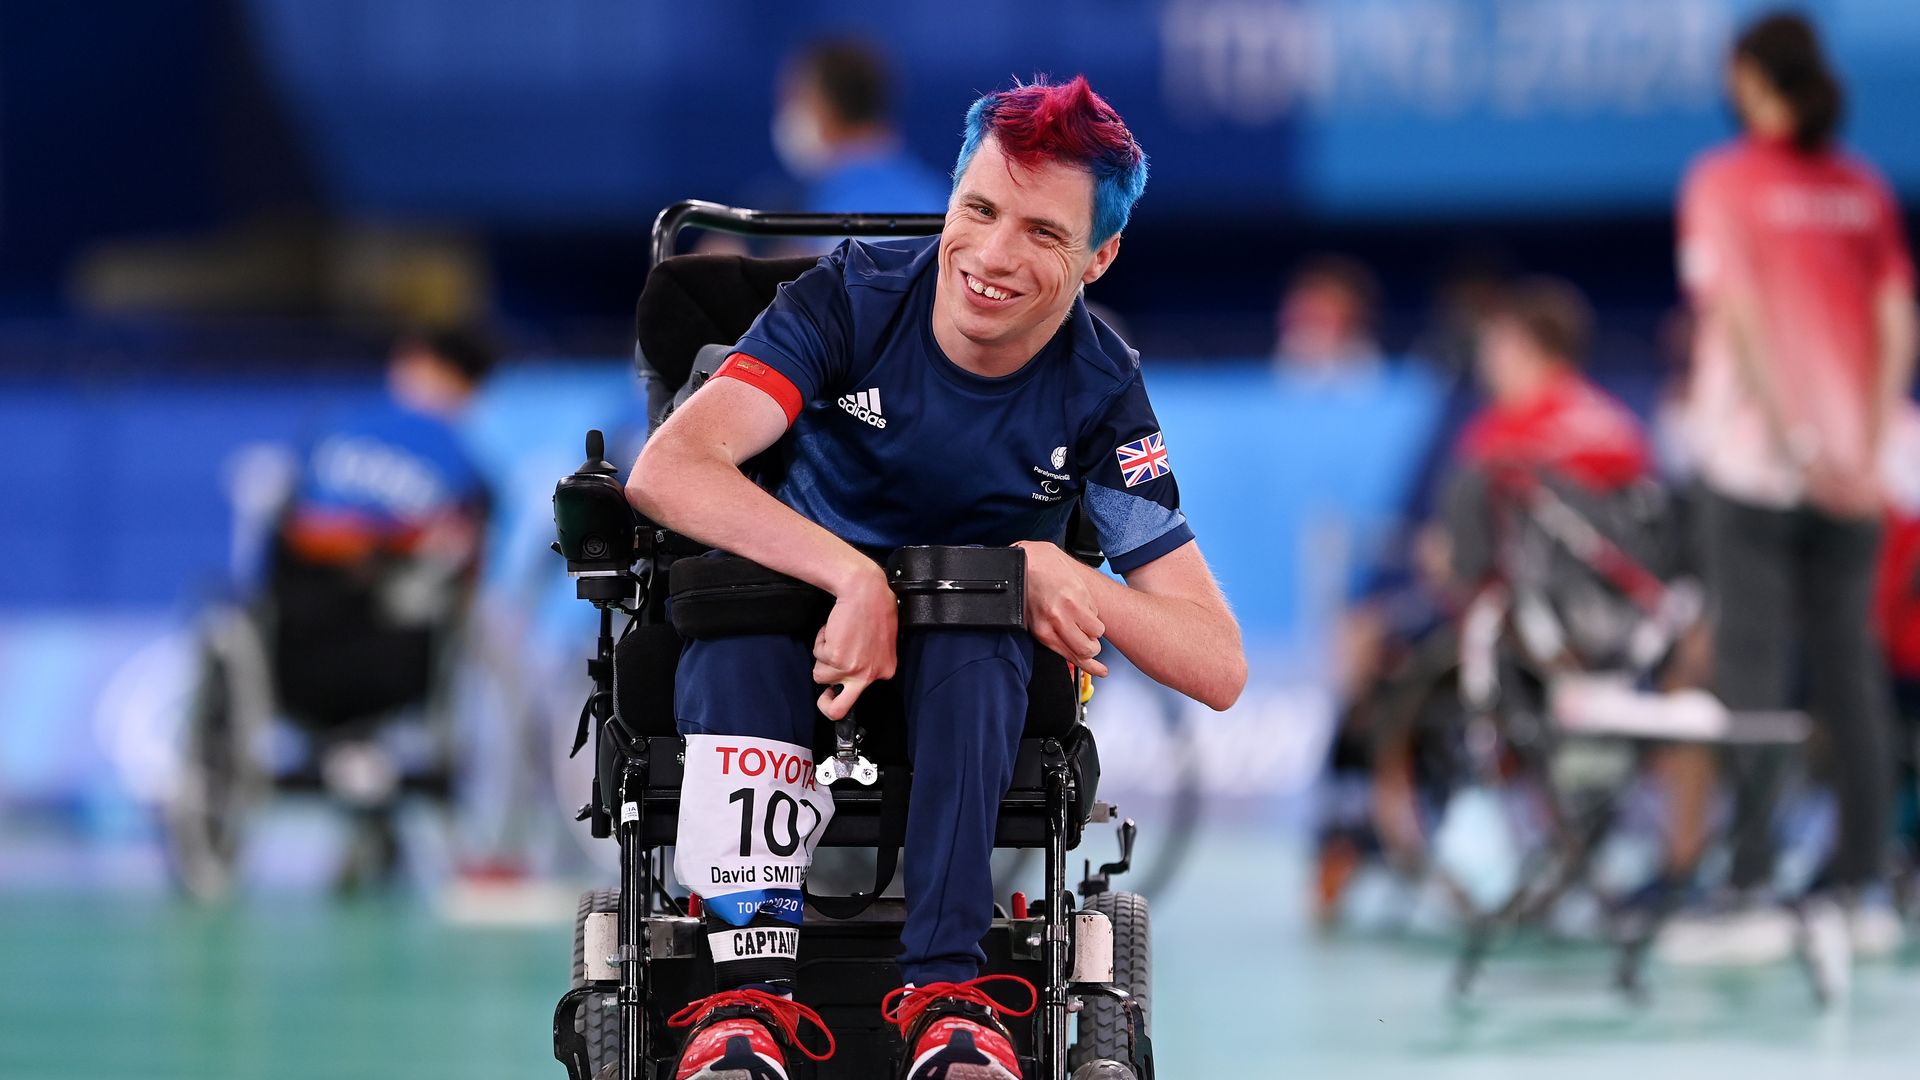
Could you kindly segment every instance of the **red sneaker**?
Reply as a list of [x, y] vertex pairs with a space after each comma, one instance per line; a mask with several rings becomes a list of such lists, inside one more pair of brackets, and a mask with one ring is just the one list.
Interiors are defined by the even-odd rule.
[[[815, 1011], [790, 999], [754, 988], [719, 992], [691, 1003], [668, 1018], [668, 1026], [689, 1028], [674, 1080], [788, 1080], [781, 1040], [814, 1061], [826, 1061], [835, 1052], [834, 1038]], [[799, 1041], [797, 1027], [805, 1019], [826, 1037], [826, 1053], [816, 1053]]]
[[[882, 1018], [899, 1026], [907, 1049], [905, 1080], [1021, 1080], [1022, 1072], [1010, 1033], [995, 1014], [1026, 1018], [1037, 1008], [1037, 991], [1031, 982], [1013, 975], [991, 975], [963, 983], [934, 983], [921, 987], [903, 987], [890, 992], [882, 1004]], [[992, 998], [983, 987], [996, 981], [1014, 983], [1027, 989], [1031, 1003], [1023, 1009], [1011, 1009]]]

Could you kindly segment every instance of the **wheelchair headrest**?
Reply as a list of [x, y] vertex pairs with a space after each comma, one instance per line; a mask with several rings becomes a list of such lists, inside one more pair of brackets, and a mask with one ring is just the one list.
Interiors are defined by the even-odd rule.
[[795, 279], [818, 262], [817, 257], [770, 258], [695, 254], [668, 258], [652, 268], [636, 306], [635, 333], [638, 346], [637, 360], [674, 392], [686, 383], [697, 351], [704, 345], [736, 342], [773, 300], [781, 284]]

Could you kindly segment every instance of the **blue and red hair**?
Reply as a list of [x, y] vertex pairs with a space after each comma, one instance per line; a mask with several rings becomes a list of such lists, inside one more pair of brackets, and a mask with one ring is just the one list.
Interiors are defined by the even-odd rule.
[[983, 139], [991, 135], [1008, 160], [1030, 170], [1051, 161], [1086, 170], [1094, 180], [1092, 244], [1096, 246], [1122, 231], [1147, 182], [1147, 158], [1116, 111], [1092, 89], [1083, 75], [1061, 85], [1050, 85], [1043, 75], [1033, 83], [982, 96], [968, 111], [961, 151], [953, 174], [956, 188]]

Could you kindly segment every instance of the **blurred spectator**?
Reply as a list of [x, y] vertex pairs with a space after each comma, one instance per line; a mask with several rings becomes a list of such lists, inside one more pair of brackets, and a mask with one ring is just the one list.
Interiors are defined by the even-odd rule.
[[1404, 876], [1416, 876], [1425, 854], [1421, 799], [1441, 781], [1437, 768], [1453, 754], [1449, 747], [1421, 745], [1417, 715], [1446, 691], [1432, 692], [1456, 662], [1457, 646], [1446, 601], [1450, 558], [1444, 529], [1436, 519], [1435, 500], [1462, 431], [1479, 399], [1470, 374], [1479, 324], [1501, 290], [1503, 275], [1490, 260], [1476, 258], [1459, 262], [1437, 289], [1432, 322], [1415, 354], [1433, 366], [1445, 383], [1443, 399], [1391, 529], [1377, 550], [1367, 553], [1360, 583], [1336, 622], [1333, 647], [1334, 688], [1339, 714], [1319, 795], [1315, 905], [1318, 920], [1331, 925], [1350, 880], [1367, 862], [1380, 857]]
[[1319, 256], [1297, 269], [1282, 295], [1277, 315], [1277, 335], [1273, 358], [1286, 370], [1315, 375], [1340, 373], [1363, 374], [1377, 370], [1385, 358], [1375, 335], [1375, 321], [1380, 289], [1372, 272], [1356, 260], [1342, 256]]
[[894, 85], [882, 53], [872, 45], [853, 39], [819, 41], [792, 59], [780, 81], [773, 134], [776, 151], [789, 172], [805, 184], [802, 210], [827, 213], [881, 212], [936, 213], [945, 211], [951, 186], [949, 178], [910, 155], [893, 125]]
[[[1891, 408], [1907, 391], [1915, 338], [1911, 268], [1894, 199], [1873, 169], [1835, 146], [1844, 97], [1810, 24], [1798, 15], [1772, 15], [1745, 28], [1732, 48], [1727, 81], [1744, 134], [1694, 162], [1684, 181], [1679, 210], [1680, 268], [1698, 323], [1691, 408], [1702, 485], [1702, 557], [1715, 610], [1713, 653], [1715, 691], [1734, 710], [1786, 710], [1804, 673], [1811, 710], [1829, 742], [1840, 814], [1834, 851], [1819, 883], [1848, 901], [1856, 949], [1879, 952], [1897, 940], [1897, 926], [1853, 902], [1882, 875], [1892, 777], [1887, 677], [1871, 632], [1872, 587], [1883, 500], [1875, 468]], [[1775, 873], [1771, 812], [1785, 764], [1777, 752], [1730, 754], [1736, 806], [1731, 884], [1738, 894], [1728, 912], [1672, 926], [1662, 951], [1675, 961], [1750, 962], [1783, 956], [1792, 949], [1794, 923], [1761, 892]]]
[[490, 500], [480, 473], [456, 427], [494, 361], [490, 349], [466, 331], [435, 331], [408, 335], [397, 344], [388, 362], [388, 400], [368, 410], [334, 419], [305, 453], [296, 487], [282, 518], [270, 564], [268, 586], [273, 600], [275, 677], [285, 711], [309, 726], [323, 729], [369, 719], [426, 697], [444, 637], [461, 612], [478, 566]]
[[1491, 403], [1468, 424], [1457, 449], [1458, 471], [1449, 486], [1447, 523], [1456, 584], [1472, 590], [1497, 572], [1498, 519], [1493, 503], [1507, 477], [1561, 484], [1575, 501], [1595, 504], [1650, 476], [1651, 452], [1637, 419], [1626, 407], [1587, 380], [1578, 369], [1592, 337], [1593, 312], [1577, 289], [1557, 279], [1537, 278], [1518, 283], [1492, 307], [1481, 327], [1477, 370]]
[[[1578, 371], [1591, 335], [1592, 313], [1577, 289], [1554, 279], [1531, 279], [1482, 300], [1475, 365], [1490, 402], [1458, 433], [1447, 433], [1445, 523], [1424, 522], [1414, 536], [1410, 573], [1400, 589], [1371, 594], [1342, 619], [1340, 668], [1345, 709], [1331, 764], [1333, 811], [1323, 822], [1318, 880], [1321, 917], [1330, 919], [1341, 888], [1365, 856], [1377, 849], [1402, 870], [1417, 871], [1428, 855], [1426, 829], [1457, 776], [1458, 747], [1443, 745], [1456, 729], [1439, 711], [1458, 708], [1458, 692], [1451, 681], [1461, 653], [1453, 618], [1474, 590], [1502, 574], [1503, 532], [1519, 510], [1508, 498], [1516, 480], [1552, 485], [1565, 500], [1591, 516], [1596, 527], [1659, 570], [1665, 568], [1655, 542], [1632, 533], [1639, 518], [1632, 490], [1649, 476], [1650, 450], [1637, 421], [1625, 407], [1588, 382]], [[1357, 778], [1371, 773], [1371, 793], [1356, 795]]]

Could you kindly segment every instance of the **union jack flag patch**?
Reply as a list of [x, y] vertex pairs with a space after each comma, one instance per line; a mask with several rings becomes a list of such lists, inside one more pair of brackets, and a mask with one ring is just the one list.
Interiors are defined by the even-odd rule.
[[1117, 460], [1123, 476], [1124, 483], [1128, 488], [1171, 472], [1161, 432], [1156, 432], [1140, 440], [1122, 445], [1116, 449]]

